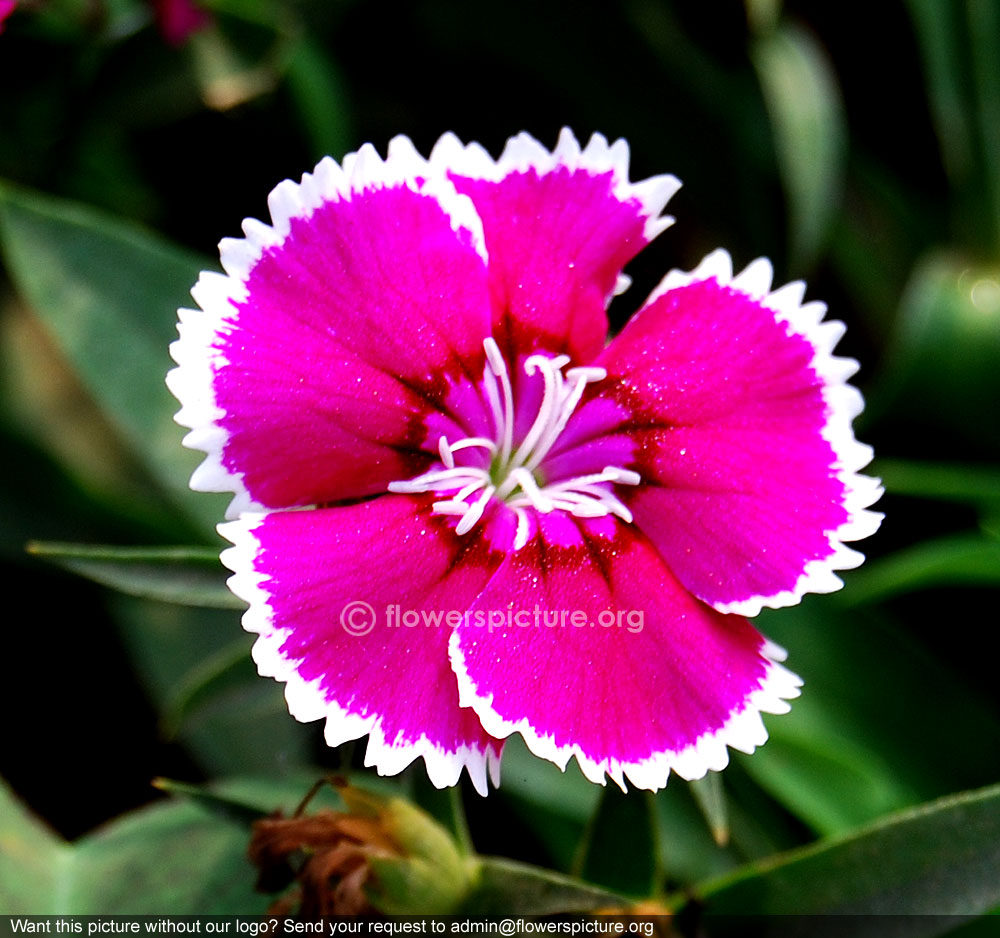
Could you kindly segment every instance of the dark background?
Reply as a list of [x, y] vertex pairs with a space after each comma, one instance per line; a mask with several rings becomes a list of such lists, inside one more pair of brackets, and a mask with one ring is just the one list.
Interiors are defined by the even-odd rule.
[[[997, 417], [999, 311], [991, 305], [970, 321], [970, 285], [996, 275], [998, 235], [996, 110], [996, 12], [992, 4], [871, 3], [607, 2], [234, 2], [207, 3], [211, 23], [178, 46], [167, 42], [142, 2], [22, 3], [0, 35], [0, 179], [131, 219], [212, 260], [219, 238], [238, 234], [243, 216], [266, 217], [266, 195], [282, 178], [300, 176], [320, 159], [406, 133], [424, 154], [447, 129], [498, 154], [506, 138], [525, 129], [549, 147], [565, 124], [583, 141], [594, 130], [630, 141], [633, 178], [672, 171], [685, 185], [669, 206], [678, 221], [629, 268], [636, 285], [611, 310], [619, 324], [670, 267], [688, 268], [721, 244], [740, 267], [761, 254], [773, 258], [778, 283], [802, 277], [849, 329], [838, 350], [862, 361], [858, 382], [870, 404], [858, 435], [875, 446], [887, 487], [884, 530], [862, 547], [871, 560], [838, 598], [814, 598], [763, 623], [791, 648], [794, 667], [820, 689], [818, 723], [802, 725], [802, 737], [820, 738], [832, 719], [830, 752], [803, 763], [775, 736], [775, 757], [793, 755], [792, 785], [821, 787], [826, 756], [878, 752], [894, 788], [871, 812], [993, 782], [1000, 762], [995, 655], [1000, 426]], [[0, 773], [38, 814], [69, 838], [158, 796], [148, 784], [157, 775], [196, 781], [246, 767], [208, 758], [195, 730], [165, 731], [160, 694], [131, 635], [160, 613], [24, 554], [30, 539], [129, 544], [205, 543], [204, 535], [168, 508], [10, 277], [0, 280], [2, 340], [0, 547], [8, 598], [2, 645]], [[815, 104], [805, 91], [766, 92], [777, 49], [791, 50], [830, 83], [819, 103], [831, 141], [831, 183], [820, 191], [819, 235], [804, 235], [787, 165], [808, 166], [811, 132], [782, 138], [780, 110]], [[510, 798], [467, 799], [477, 844], [536, 860], [553, 850], [528, 794], [518, 788]], [[836, 830], [782, 785], [739, 760], [727, 778], [746, 804], [759, 805], [783, 844]], [[189, 627], [240, 637], [236, 613], [217, 612]], [[310, 729], [295, 727], [312, 762], [337, 766]], [[249, 749], [250, 769], [267, 769]]]

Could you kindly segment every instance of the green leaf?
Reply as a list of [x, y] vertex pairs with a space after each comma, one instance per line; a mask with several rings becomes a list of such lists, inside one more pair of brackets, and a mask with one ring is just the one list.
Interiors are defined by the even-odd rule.
[[42, 914], [44, 910], [57, 911], [53, 907], [63, 869], [69, 863], [69, 846], [30, 813], [0, 779], [0, 909], [7, 914]]
[[211, 813], [239, 823], [249, 830], [253, 822], [270, 813], [268, 809], [262, 809], [239, 798], [217, 792], [210, 787], [191, 784], [169, 779], [159, 778], [152, 781], [154, 787], [169, 794], [187, 799]]
[[923, 58], [928, 97], [945, 166], [953, 184], [958, 188], [970, 171], [973, 152], [972, 114], [969, 109], [969, 99], [964, 87], [966, 54], [963, 46], [960, 27], [961, 9], [960, 4], [942, 3], [937, 0], [906, 0]]
[[196, 496], [188, 490], [188, 480], [200, 457], [180, 446], [182, 432], [171, 419], [178, 406], [164, 385], [164, 375], [171, 366], [167, 348], [176, 335], [176, 313], [207, 261], [167, 243], [137, 227], [81, 206], [5, 185], [0, 188], [0, 240], [6, 264], [18, 290], [40, 318], [89, 391], [175, 506], [208, 533], [223, 514], [224, 497]]
[[246, 858], [247, 833], [243, 827], [186, 802], [161, 803], [131, 813], [71, 844], [52, 836], [18, 804], [9, 791], [0, 783], [0, 905], [8, 914], [262, 914], [269, 900], [254, 893], [255, 874]]
[[218, 552], [209, 548], [187, 547], [163, 548], [139, 548], [42, 542], [30, 542], [27, 548], [29, 553], [47, 559], [72, 572], [132, 596], [191, 606], [245, 610], [246, 605], [229, 591], [224, 582], [228, 574], [220, 564]]
[[827, 237], [842, 185], [846, 134], [843, 108], [833, 71], [822, 49], [810, 35], [795, 27], [784, 25], [755, 39], [750, 49], [772, 126], [779, 168], [785, 189], [789, 211], [790, 265], [795, 270], [807, 269], [815, 263]]
[[[287, 712], [279, 686], [257, 677], [250, 657], [250, 639], [238, 628], [235, 617], [208, 611], [242, 609], [246, 606], [226, 589], [217, 552], [207, 548], [125, 548], [37, 542], [29, 546], [31, 552], [134, 598], [157, 601], [141, 613], [129, 604], [115, 604], [123, 611], [124, 639], [158, 707], [165, 736], [186, 739], [218, 772], [233, 773], [257, 770], [272, 760], [284, 761], [294, 752], [296, 761], [302, 761], [304, 734]], [[183, 606], [198, 607], [185, 612]], [[160, 606], [164, 601], [176, 606]]]
[[[319, 769], [298, 768], [280, 776], [239, 776], [217, 779], [203, 785], [196, 785], [172, 779], [160, 778], [153, 781], [155, 787], [174, 796], [190, 799], [208, 811], [247, 825], [257, 818], [280, 811], [286, 817], [292, 816], [308, 796], [308, 811], [323, 809], [345, 811], [345, 804], [337, 791]], [[366, 775], [363, 783], [370, 784], [372, 780]], [[345, 778], [350, 778], [350, 773], [344, 773]]]
[[574, 878], [536, 867], [501, 858], [483, 857], [479, 866], [478, 877], [459, 913], [470, 916], [509, 916], [512, 910], [525, 915], [552, 915], [590, 911], [601, 908], [616, 907], [620, 908], [627, 904], [621, 895], [598, 888]]
[[[752, 864], [732, 874], [702, 884], [695, 889], [696, 900], [710, 914], [768, 915], [821, 914], [967, 915], [985, 913], [1000, 903], [1000, 785], [950, 796], [895, 815], [843, 836]], [[895, 923], [901, 928], [907, 924], [905, 920]]]
[[74, 851], [74, 881], [67, 904], [74, 914], [97, 914], [111, 912], [118, 914], [262, 914], [270, 900], [254, 892], [255, 873], [246, 857], [247, 835], [241, 824], [223, 819], [187, 802], [172, 802], [134, 812], [76, 843]]
[[731, 845], [721, 849], [713, 840], [703, 813], [692, 795], [691, 786], [674, 776], [665, 788], [654, 796], [657, 832], [656, 836], [659, 852], [659, 864], [672, 888], [724, 873], [739, 866], [754, 854], [746, 855], [737, 848], [735, 835]]
[[[255, 47], [261, 42], [269, 45], [275, 40], [270, 28], [260, 29], [261, 36], [255, 38], [257, 42], [238, 42], [229, 36], [223, 26], [230, 25], [220, 20], [208, 28], [200, 30], [190, 36], [188, 42], [192, 55], [193, 69], [203, 101], [210, 108], [225, 111], [246, 103], [273, 90], [277, 82], [277, 76], [270, 55], [260, 53]], [[261, 25], [244, 20], [244, 25], [255, 27]]]
[[[210, 775], [281, 774], [290, 766], [309, 764], [312, 739], [319, 728], [303, 726], [288, 714], [281, 684], [258, 676], [250, 654], [252, 637], [243, 632], [233, 611], [190, 607], [138, 599], [121, 594], [109, 594], [109, 605], [124, 643], [157, 710]], [[245, 651], [241, 657], [234, 646], [242, 641]]]
[[586, 832], [574, 870], [581, 878], [624, 894], [645, 898], [652, 894], [659, 882], [659, 854], [655, 836], [656, 828], [653, 797], [649, 792], [638, 790], [626, 794], [616, 787], [608, 786], [603, 789], [599, 805]]
[[691, 792], [708, 825], [714, 840], [718, 846], [725, 846], [729, 840], [729, 827], [726, 795], [723, 785], [723, 775], [718, 772], [709, 772], [702, 778], [688, 782]]
[[919, 799], [881, 754], [846, 733], [842, 718], [833, 711], [829, 700], [814, 692], [795, 702], [791, 714], [769, 721], [770, 738], [762, 752], [741, 760], [743, 767], [762, 787], [777, 797], [800, 818], [821, 834], [843, 831]]
[[961, 673], [955, 671], [938, 647], [931, 653], [916, 641], [908, 624], [897, 626], [868, 607], [845, 608], [853, 590], [853, 571], [843, 592], [829, 597], [807, 597], [798, 607], [762, 612], [756, 621], [762, 631], [789, 651], [787, 665], [804, 679], [803, 695], [792, 702], [791, 713], [765, 717], [770, 740], [751, 756], [734, 755], [734, 762], [778, 801], [820, 835], [834, 835], [960, 787], [978, 785], [994, 777], [1000, 733], [995, 705]]
[[782, 0], [745, 0], [746, 13], [748, 22], [752, 30], [756, 32], [767, 32], [775, 28], [781, 18]]
[[213, 698], [226, 694], [231, 689], [238, 691], [246, 682], [247, 643], [243, 638], [238, 638], [208, 654], [179, 677], [164, 701], [160, 721], [161, 729], [168, 739], [181, 733], [187, 720], [197, 718], [198, 709], [204, 705], [210, 706]]
[[563, 771], [553, 764], [538, 758], [529, 752], [520, 736], [514, 735], [505, 742], [503, 758], [503, 784], [495, 796], [504, 800], [530, 831], [530, 836], [538, 839], [547, 851], [546, 861], [561, 870], [570, 870], [578, 853], [581, 837], [598, 804], [601, 789], [585, 778], [574, 761]]
[[315, 158], [333, 154], [339, 156], [346, 151], [352, 138], [346, 93], [343, 81], [333, 61], [322, 47], [305, 36], [300, 36], [286, 49], [285, 80], [302, 124], [308, 134]]
[[981, 504], [1000, 503], [1000, 467], [976, 464], [944, 463], [879, 458], [865, 471], [881, 478], [887, 491], [892, 494], [947, 501], [966, 502]]
[[950, 537], [922, 542], [870, 563], [863, 569], [852, 575], [850, 592], [843, 598], [846, 605], [858, 605], [878, 602], [899, 594], [939, 586], [969, 586], [1000, 587], [1000, 540], [980, 534], [960, 534]]
[[975, 101], [977, 106], [978, 134], [984, 178], [982, 200], [987, 207], [987, 223], [991, 222], [992, 246], [994, 250], [1000, 248], [1000, 74], [996, 66], [1000, 52], [1000, 17], [994, 0], [969, 0], [965, 5], [967, 17], [971, 65], [976, 88]]

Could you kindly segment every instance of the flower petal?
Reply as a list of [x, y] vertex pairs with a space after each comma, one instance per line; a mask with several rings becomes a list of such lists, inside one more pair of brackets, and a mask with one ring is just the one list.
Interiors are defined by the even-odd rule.
[[500, 738], [519, 731], [533, 753], [564, 767], [574, 755], [587, 778], [602, 783], [606, 774], [624, 788], [626, 778], [638, 787], [655, 790], [664, 786], [671, 770], [688, 779], [728, 764], [727, 745], [749, 752], [767, 738], [759, 713], [787, 711], [783, 698], [797, 697], [799, 681], [776, 662], [782, 655], [741, 617], [720, 615], [697, 601], [676, 581], [655, 549], [631, 527], [606, 519], [579, 523], [559, 513], [536, 516], [538, 533], [523, 549], [511, 554], [475, 604], [472, 616], [453, 633], [450, 650], [463, 705], [473, 707], [488, 732]]
[[567, 353], [578, 363], [590, 361], [604, 346], [607, 329], [606, 306], [612, 295], [628, 286], [621, 268], [673, 220], [659, 214], [681, 183], [671, 175], [657, 176], [635, 184], [628, 181], [629, 150], [623, 139], [609, 145], [604, 137], [596, 133], [582, 150], [570, 130], [564, 129], [552, 153], [525, 133], [511, 139], [496, 162], [477, 144], [463, 145], [453, 134], [442, 137], [431, 154], [430, 164], [453, 180], [458, 191], [470, 196], [482, 221], [490, 259], [489, 272], [493, 303], [493, 335], [510, 359], [542, 347], [552, 353]]
[[878, 481], [857, 473], [871, 458], [871, 450], [856, 441], [850, 423], [864, 406], [858, 392], [846, 383], [857, 363], [831, 354], [844, 329], [839, 322], [823, 322], [824, 304], [801, 302], [805, 285], [796, 282], [770, 293], [771, 269], [767, 260], [756, 261], [734, 279], [728, 254], [717, 250], [691, 273], [671, 272], [597, 363], [608, 369], [610, 393], [633, 413], [630, 429], [638, 447], [633, 464], [645, 483], [625, 495], [636, 521], [686, 587], [719, 611], [753, 615], [763, 608], [795, 604], [807, 592], [829, 592], [843, 585], [832, 571], [856, 566], [863, 557], [842, 544], [874, 533], [882, 516], [866, 510], [882, 493]]
[[281, 508], [370, 495], [425, 469], [428, 460], [418, 453], [425, 415], [434, 410], [446, 376], [481, 375], [484, 339], [489, 329], [489, 300], [481, 225], [469, 201], [445, 179], [437, 179], [406, 138], [393, 139], [384, 162], [369, 144], [345, 158], [343, 168], [327, 158], [299, 183], [284, 181], [270, 195], [271, 227], [251, 219], [244, 222], [245, 239], [222, 241], [220, 254], [228, 276], [205, 272], [192, 292], [202, 310], [181, 310], [180, 340], [171, 347], [179, 366], [167, 379], [183, 406], [176, 420], [192, 429], [184, 444], [209, 454], [191, 482], [199, 490], [236, 492], [229, 517], [251, 507]]
[[[456, 682], [448, 663], [448, 611], [465, 612], [501, 558], [480, 539], [458, 539], [439, 518], [431, 517], [427, 498], [387, 495], [351, 506], [247, 516], [219, 527], [235, 546], [223, 553], [223, 561], [235, 572], [229, 586], [251, 605], [243, 619], [244, 628], [259, 635], [253, 651], [260, 673], [286, 683], [286, 697], [291, 714], [303, 722], [326, 718], [325, 737], [331, 747], [370, 733], [366, 762], [383, 774], [396, 774], [420, 756], [425, 760], [429, 777], [438, 788], [456, 784], [465, 767], [478, 790], [485, 794], [488, 772], [498, 780], [500, 743], [486, 734], [472, 711], [459, 708]], [[441, 618], [422, 618], [414, 628], [405, 625], [409, 611], [442, 613]]]

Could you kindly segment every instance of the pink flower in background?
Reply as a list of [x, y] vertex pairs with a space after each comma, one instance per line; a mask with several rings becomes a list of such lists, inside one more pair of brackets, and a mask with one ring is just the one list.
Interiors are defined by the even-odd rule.
[[[191, 0], [150, 0], [157, 26], [164, 39], [172, 45], [178, 46], [184, 43], [192, 34], [206, 25], [210, 20], [208, 13]], [[16, 0], [0, 0], [0, 33], [4, 28], [5, 22], [17, 5]]]
[[151, 0], [157, 27], [165, 40], [171, 45], [180, 46], [194, 33], [206, 25], [210, 20], [208, 13], [192, 0]]
[[690, 273], [670, 272], [618, 337], [606, 345], [608, 301], [628, 287], [624, 264], [672, 222], [660, 212], [680, 184], [671, 175], [630, 183], [627, 145], [595, 135], [583, 149], [566, 130], [552, 153], [525, 134], [511, 139], [499, 160], [446, 134], [425, 160], [403, 136], [392, 141], [384, 161], [369, 144], [338, 165], [328, 157], [299, 183], [283, 182], [270, 195], [271, 226], [247, 219], [243, 238], [220, 244], [224, 274], [204, 273], [192, 292], [200, 310], [183, 310], [168, 384], [183, 406], [176, 419], [191, 430], [184, 443], [209, 454], [191, 480], [196, 490], [235, 492], [225, 526], [232, 590], [251, 604], [244, 617], [260, 672], [285, 683], [289, 710], [300, 721], [323, 719], [330, 746], [369, 734], [366, 763], [391, 775], [421, 756], [435, 785], [455, 785], [465, 767], [479, 791], [497, 779], [502, 738], [520, 732], [532, 752], [563, 767], [574, 755], [587, 778], [657, 790], [672, 771], [691, 779], [727, 765], [727, 745], [750, 752], [767, 738], [760, 713], [786, 711], [801, 682], [779, 663], [783, 656], [744, 617], [841, 586], [833, 571], [856, 566], [863, 557], [842, 544], [874, 532], [881, 516], [865, 510], [881, 494], [877, 481], [857, 474], [872, 455], [851, 433], [862, 398], [847, 382], [857, 365], [831, 353], [843, 330], [795, 283], [772, 291], [770, 264], [760, 259], [734, 277], [728, 255], [717, 250]]
[[14, 10], [16, 6], [16, 0], [0, 0], [0, 32], [2, 32], [4, 28], [5, 22], [10, 15]]

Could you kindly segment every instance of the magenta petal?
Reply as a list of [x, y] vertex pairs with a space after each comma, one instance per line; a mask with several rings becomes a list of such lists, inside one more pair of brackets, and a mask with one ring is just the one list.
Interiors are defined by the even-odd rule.
[[716, 251], [693, 274], [672, 273], [597, 362], [608, 369], [612, 397], [633, 412], [628, 430], [638, 446], [633, 462], [644, 483], [625, 495], [638, 527], [654, 543], [678, 579], [697, 596], [720, 611], [754, 615], [763, 607], [795, 604], [805, 592], [829, 592], [842, 584], [832, 571], [858, 565], [863, 557], [841, 542], [867, 536], [876, 529], [881, 516], [865, 510], [881, 494], [877, 481], [857, 474], [872, 454], [854, 438], [850, 423], [863, 406], [859, 393], [845, 383], [857, 364], [831, 355], [842, 324], [821, 321], [826, 307], [818, 303], [801, 304], [803, 286], [796, 283], [770, 293], [771, 266], [761, 260], [733, 279], [728, 256]]
[[171, 348], [179, 367], [167, 378], [183, 407], [176, 419], [192, 429], [185, 443], [209, 455], [191, 484], [198, 489], [236, 492], [230, 516], [252, 507], [280, 508], [361, 497], [385, 490], [389, 482], [422, 472], [428, 461], [418, 450], [424, 436], [423, 422], [446, 387], [446, 377], [482, 373], [482, 343], [489, 330], [489, 303], [480, 224], [467, 199], [458, 196], [446, 180], [428, 180], [429, 168], [404, 138], [396, 138], [384, 163], [370, 146], [344, 160], [344, 170], [327, 158], [298, 185], [285, 181], [269, 198], [273, 228], [252, 220], [243, 223], [247, 238], [222, 242], [222, 260], [229, 276], [204, 274], [193, 292], [202, 310], [181, 312], [181, 339]]
[[787, 711], [783, 698], [797, 696], [799, 681], [775, 661], [781, 654], [741, 617], [721, 615], [694, 599], [674, 578], [655, 549], [631, 527], [616, 523], [578, 523], [563, 515], [538, 515], [540, 535], [509, 557], [473, 607], [473, 616], [455, 632], [450, 648], [463, 704], [474, 708], [488, 732], [501, 738], [518, 731], [534, 753], [563, 767], [574, 755], [587, 778], [602, 783], [606, 774], [623, 787], [626, 778], [638, 787], [655, 790], [665, 785], [671, 770], [689, 779], [727, 765], [727, 745], [749, 752], [767, 738], [759, 713]]
[[476, 144], [464, 148], [456, 138], [446, 134], [432, 152], [431, 164], [448, 173], [459, 192], [470, 196], [484, 225], [493, 306], [493, 335], [511, 359], [538, 348], [569, 354], [575, 362], [587, 362], [602, 349], [607, 331], [606, 306], [612, 295], [628, 285], [621, 269], [635, 254], [673, 220], [658, 215], [680, 184], [673, 176], [659, 176], [637, 184], [628, 182], [628, 147], [621, 139], [612, 145], [596, 134], [582, 150], [570, 131], [564, 130], [552, 153], [526, 134], [511, 139], [496, 163]]
[[[233, 591], [251, 604], [243, 620], [245, 629], [258, 634], [253, 653], [261, 674], [285, 682], [290, 713], [303, 722], [326, 718], [325, 739], [332, 747], [370, 733], [366, 762], [383, 774], [396, 774], [420, 756], [425, 760], [429, 777], [439, 787], [456, 784], [464, 767], [479, 790], [485, 793], [488, 770], [496, 778], [501, 744], [486, 733], [472, 710], [459, 708], [457, 684], [448, 662], [449, 613], [464, 614], [500, 560], [481, 541], [459, 540], [434, 518], [428, 518], [429, 506], [424, 498], [390, 495], [349, 507], [250, 515], [219, 528], [235, 546], [223, 554], [224, 563], [236, 572], [229, 582]], [[443, 614], [436, 624], [433, 616], [407, 628], [411, 612], [423, 617], [428, 612]]]

